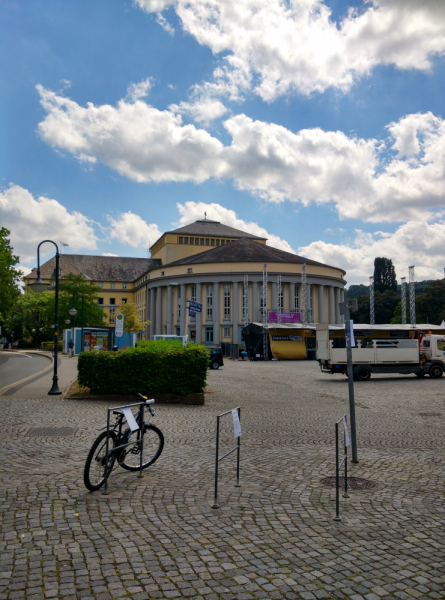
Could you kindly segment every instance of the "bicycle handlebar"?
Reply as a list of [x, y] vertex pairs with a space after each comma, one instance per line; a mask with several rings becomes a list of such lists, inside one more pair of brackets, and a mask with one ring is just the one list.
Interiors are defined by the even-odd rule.
[[154, 399], [150, 399], [150, 400], [146, 397], [139, 393], [138, 395], [141, 399], [145, 400], [145, 404], [148, 405], [156, 403]]

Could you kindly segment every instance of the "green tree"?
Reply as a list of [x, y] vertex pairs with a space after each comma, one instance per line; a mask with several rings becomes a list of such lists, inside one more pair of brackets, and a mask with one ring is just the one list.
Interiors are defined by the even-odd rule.
[[10, 312], [10, 314], [6, 321], [6, 327], [9, 332], [14, 331], [14, 339], [25, 338], [34, 338], [36, 344], [53, 338], [53, 330], [51, 326], [54, 322], [54, 312], [51, 312], [51, 308], [53, 299], [51, 292], [46, 292], [38, 294], [32, 292], [24, 295], [20, 295]]
[[433, 280], [426, 288], [424, 293], [416, 297], [416, 322], [421, 323], [440, 324], [443, 318], [443, 314], [445, 310], [445, 280]]
[[[402, 324], [402, 304], [400, 300], [395, 309], [393, 318], [390, 321], [391, 324]], [[410, 322], [410, 311], [409, 300], [407, 297], [406, 306], [406, 320], [409, 325]]]
[[[101, 292], [101, 288], [94, 285], [81, 274], [73, 274], [69, 273], [59, 284], [59, 329], [61, 330], [67, 327], [75, 326], [81, 327], [82, 294], [77, 291], [74, 301], [74, 306], [78, 312], [76, 316], [70, 316], [68, 310], [73, 306], [73, 295], [76, 289], [84, 292], [84, 326], [103, 326], [103, 313], [98, 303], [97, 293]], [[52, 293], [51, 307], [54, 315], [55, 305], [55, 297]], [[63, 322], [67, 319], [71, 320], [69, 325]]]
[[137, 332], [145, 329], [150, 323], [150, 321], [143, 321], [137, 313], [136, 304], [132, 302], [126, 302], [121, 307], [121, 311], [125, 318], [124, 329], [125, 333], [137, 333]]
[[374, 291], [383, 293], [386, 290], [390, 290], [397, 291], [397, 283], [395, 270], [391, 259], [384, 257], [376, 257], [374, 263]]
[[[376, 291], [374, 304], [375, 314], [375, 324], [389, 324], [394, 315], [394, 312], [400, 300], [400, 298], [397, 293], [389, 289], [381, 293]], [[370, 324], [370, 304], [369, 295], [366, 295], [357, 297], [358, 308], [358, 312], [352, 313], [352, 317], [355, 323], [360, 324], [361, 323], [366, 324]]]
[[18, 283], [22, 277], [22, 273], [13, 267], [19, 263], [19, 257], [14, 255], [12, 247], [9, 239], [10, 231], [3, 227], [0, 230], [0, 314], [2, 319], [6, 319], [15, 303], [21, 295]]

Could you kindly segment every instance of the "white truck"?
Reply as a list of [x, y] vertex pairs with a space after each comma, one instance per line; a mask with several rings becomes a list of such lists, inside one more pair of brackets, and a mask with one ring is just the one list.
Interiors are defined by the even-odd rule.
[[[441, 378], [445, 369], [445, 335], [427, 335], [421, 337], [419, 349], [419, 339], [394, 339], [390, 338], [362, 339], [356, 340], [356, 346], [352, 348], [352, 358], [354, 378], [363, 381], [370, 379], [372, 373], [391, 374], [414, 374], [420, 378], [427, 374], [432, 378]], [[333, 374], [338, 373], [347, 374], [347, 360], [345, 342], [345, 338], [329, 338], [329, 328], [325, 325], [317, 325], [316, 338], [316, 357], [319, 363], [321, 371]]]

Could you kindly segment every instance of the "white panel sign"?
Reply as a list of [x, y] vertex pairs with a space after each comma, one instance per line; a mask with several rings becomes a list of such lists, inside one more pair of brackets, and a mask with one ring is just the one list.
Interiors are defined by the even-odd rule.
[[350, 440], [347, 426], [346, 419], [347, 418], [343, 417], [343, 421], [345, 437], [345, 446], [348, 447], [350, 446]]
[[234, 437], [237, 438], [241, 436], [242, 435], [241, 428], [238, 411], [237, 409], [232, 409], [232, 413], [234, 429]]
[[132, 432], [136, 431], [140, 428], [139, 427], [129, 407], [127, 407], [122, 409], [122, 411]]
[[124, 333], [124, 326], [125, 318], [123, 314], [122, 313], [118, 313], [115, 318], [115, 336], [118, 338], [122, 337]]

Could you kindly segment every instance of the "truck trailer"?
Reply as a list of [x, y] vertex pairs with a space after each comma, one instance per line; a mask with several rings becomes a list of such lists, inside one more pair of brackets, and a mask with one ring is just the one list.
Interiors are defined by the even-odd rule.
[[[424, 334], [416, 330], [416, 338], [408, 338], [398, 339], [390, 338], [364, 339], [358, 340], [352, 351], [353, 374], [355, 379], [362, 381], [368, 380], [373, 373], [390, 374], [413, 374], [420, 378], [427, 374], [432, 378], [441, 378], [445, 369], [445, 335], [437, 335]], [[316, 357], [322, 372], [333, 374], [339, 373], [347, 375], [347, 358], [345, 338], [338, 338], [330, 339], [328, 325], [317, 325], [316, 336]]]

